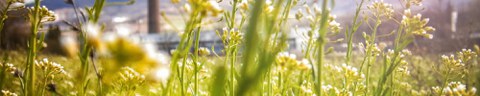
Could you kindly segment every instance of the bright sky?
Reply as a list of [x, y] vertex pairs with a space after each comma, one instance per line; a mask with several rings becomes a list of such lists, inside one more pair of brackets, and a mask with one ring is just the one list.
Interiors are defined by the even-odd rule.
[[33, 3], [35, 1], [33, 0], [25, 0], [25, 3], [28, 4], [29, 3]]

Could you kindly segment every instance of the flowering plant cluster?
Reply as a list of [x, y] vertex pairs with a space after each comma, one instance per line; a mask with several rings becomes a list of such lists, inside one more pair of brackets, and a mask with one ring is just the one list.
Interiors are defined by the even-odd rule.
[[[107, 26], [98, 21], [105, 5], [130, 4], [135, 0], [119, 3], [113, 3], [106, 0], [95, 0], [94, 5], [78, 11], [75, 0], [67, 0], [67, 3], [73, 5], [75, 11], [85, 12], [88, 17], [78, 16], [76, 24], [71, 25], [78, 33], [79, 42], [72, 38], [62, 39], [64, 45], [69, 57], [53, 56], [39, 53], [44, 46], [44, 35], [41, 31], [45, 22], [55, 22], [56, 14], [40, 4], [40, 0], [35, 0], [33, 7], [26, 8], [21, 0], [7, 0], [7, 6], [2, 10], [1, 29], [9, 11], [23, 9], [27, 10], [32, 27], [27, 53], [6, 52], [0, 59], [0, 94], [4, 96], [15, 96], [20, 95], [29, 96], [36, 95], [61, 96], [65, 95], [96, 96], [130, 96], [134, 95], [159, 96], [248, 96], [252, 95], [279, 96], [402, 96], [476, 96], [480, 71], [478, 67], [480, 47], [476, 46], [474, 50], [464, 49], [451, 55], [433, 56], [426, 56], [418, 54], [409, 47], [418, 38], [433, 39], [435, 28], [429, 25], [429, 19], [424, 17], [414, 9], [422, 6], [422, 0], [399, 0], [401, 8], [383, 1], [353, 0], [357, 4], [352, 24], [343, 24], [332, 11], [337, 0], [174, 0], [170, 0], [177, 8], [185, 22], [173, 22], [163, 11], [161, 15], [163, 20], [177, 31], [180, 39], [177, 46], [169, 54], [162, 52], [154, 42], [140, 42], [130, 39], [132, 32], [118, 28], [108, 36], [105, 30]], [[216, 46], [205, 46], [200, 43], [206, 26], [218, 26], [213, 24], [220, 24], [219, 29], [213, 29], [220, 40], [221, 50]], [[290, 50], [291, 36], [299, 32], [302, 44], [300, 50]], [[379, 30], [386, 22], [394, 24], [395, 28], [386, 30], [393, 33], [379, 36], [384, 30]], [[356, 33], [361, 26], [368, 26], [361, 35], [363, 41], [354, 41]], [[345, 42], [346, 52], [339, 51], [335, 45]], [[305, 24], [308, 28], [299, 31], [296, 24]], [[381, 37], [391, 37], [395, 40], [379, 41]], [[184, 23], [184, 28], [176, 28], [177, 23]], [[344, 37], [336, 36], [343, 33]]]

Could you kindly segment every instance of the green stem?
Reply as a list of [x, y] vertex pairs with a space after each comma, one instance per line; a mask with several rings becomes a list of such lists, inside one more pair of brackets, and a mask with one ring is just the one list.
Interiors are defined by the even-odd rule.
[[44, 95], [46, 94], [44, 94], [45, 88], [47, 88], [47, 84], [48, 80], [47, 76], [48, 78], [49, 74], [45, 74], [44, 79], [43, 86], [41, 88], [41, 94]]
[[181, 95], [184, 96], [185, 96], [184, 93], [185, 93], [184, 82], [184, 75], [186, 64], [187, 58], [184, 58], [182, 63], [182, 67], [180, 75], [180, 81], [179, 79], [181, 90]]
[[[235, 89], [238, 91], [235, 91], [237, 96], [242, 96], [246, 95], [246, 92], [255, 84], [247, 84], [252, 82], [250, 80], [250, 72], [246, 72], [249, 71], [246, 69], [252, 69], [256, 67], [254, 67], [256, 54], [258, 50], [257, 49], [260, 43], [256, 40], [260, 40], [258, 34], [257, 29], [257, 25], [258, 21], [260, 18], [261, 14], [265, 1], [263, 0], [259, 0], [255, 1], [255, 4], [250, 18], [245, 36], [245, 44], [249, 44], [245, 47], [244, 55], [243, 64], [241, 71], [242, 76], [243, 78], [239, 81], [238, 88]], [[252, 83], [257, 83], [255, 81]], [[258, 73], [256, 74], [260, 74], [262, 73]]]
[[231, 29], [235, 27], [234, 25], [235, 25], [236, 14], [237, 10], [237, 6], [238, 0], [233, 0], [233, 2], [232, 11], [230, 15], [231, 15], [230, 18], [231, 16], [230, 20], [230, 23], [228, 27], [230, 28], [228, 29]]
[[[309, 80], [305, 78], [298, 78], [297, 85], [298, 86], [302, 86], [303, 82], [303, 80]], [[300, 92], [301, 88], [299, 87], [300, 88], [295, 88], [296, 90], [295, 89], [294, 94], [299, 95], [300, 95]], [[302, 77], [304, 77], [304, 71], [303, 70], [301, 71], [299, 76]]]
[[[199, 18], [198, 15], [201, 14], [197, 11], [201, 9], [197, 9], [193, 11], [192, 15], [190, 15], [190, 19], [189, 19], [185, 28], [184, 34], [183, 34], [176, 51], [173, 55], [171, 60], [172, 60], [171, 64], [169, 65], [173, 65], [171, 67], [172, 70], [178, 70], [178, 63], [179, 59], [183, 57], [186, 58], [188, 50], [189, 50], [192, 44], [191, 43], [191, 34], [193, 31], [194, 25], [198, 23], [198, 21], [202, 22], [200, 21], [202, 20], [196, 20]], [[172, 83], [175, 78], [175, 77], [168, 79], [167, 84], [166, 91], [165, 89], [164, 95], [169, 95], [170, 92], [171, 94], [171, 89]], [[172, 73], [172, 76], [177, 76], [182, 78], [178, 78], [181, 84], [182, 83], [183, 83], [184, 67], [187, 65], [184, 63], [183, 62], [182, 69], [182, 73], [176, 72]], [[183, 84], [182, 85], [181, 89], [183, 92], [180, 94], [184, 94], [184, 91]], [[187, 59], [182, 60], [185, 62], [186, 60]]]
[[232, 96], [235, 91], [235, 74], [236, 72], [235, 67], [236, 57], [237, 51], [235, 47], [238, 47], [236, 46], [235, 45], [233, 51], [232, 49], [233, 53], [231, 58], [232, 59], [230, 64], [231, 68], [231, 90]]
[[36, 22], [39, 22], [41, 18], [40, 18], [39, 14], [40, 10], [40, 0], [35, 0], [34, 13], [30, 13], [32, 14], [31, 21], [30, 21], [32, 25], [31, 32], [31, 37], [29, 43], [29, 48], [26, 67], [27, 68], [26, 73], [26, 84], [27, 90], [25, 93], [26, 96], [35, 94], [35, 82], [36, 80], [35, 71], [36, 73], [34, 61], [36, 57], [37, 53], [36, 54], [37, 48], [37, 32], [39, 25], [40, 24]]
[[273, 69], [268, 69], [267, 73], [266, 73], [268, 82], [267, 87], [267, 96], [271, 96], [272, 92], [273, 94], [272, 87], [273, 87], [272, 84], [273, 83], [272, 80], [273, 82], [272, 77], [272, 71], [271, 70]]
[[325, 46], [327, 42], [326, 39], [327, 41], [326, 37], [328, 24], [327, 25], [329, 14], [329, 13], [327, 9], [328, 0], [323, 0], [322, 7], [322, 11], [320, 23], [320, 28], [319, 33], [320, 35], [317, 40], [318, 54], [317, 60], [318, 58], [317, 65], [317, 70], [316, 85], [316, 91], [315, 91], [317, 96], [321, 96], [321, 92], [322, 88], [321, 89], [322, 75], [322, 69], [324, 61], [325, 55]]
[[[195, 75], [194, 73], [195, 77], [193, 78], [195, 78], [194, 82], [196, 83], [194, 85], [195, 95], [198, 95], [198, 71], [200, 70], [198, 64], [199, 55], [199, 51], [200, 33], [200, 31], [202, 30], [197, 30], [195, 40], [194, 58], [193, 56]], [[202, 28], [200, 27], [198, 27], [198, 29]]]
[[93, 16], [95, 17], [91, 18], [89, 19], [95, 23], [98, 22], [99, 19], [103, 8], [105, 4], [106, 0], [95, 0], [94, 7], [93, 5], [94, 9], [94, 13]]
[[352, 24], [353, 24], [353, 26], [350, 32], [348, 33], [346, 33], [348, 40], [348, 44], [346, 56], [346, 62], [344, 62], [348, 65], [349, 65], [351, 60], [353, 48], [352, 43], [353, 45], [353, 38], [354, 33], [356, 33], [358, 29], [361, 24], [362, 23], [357, 23], [357, 22], [359, 15], [360, 12], [364, 2], [364, 0], [362, 0], [360, 3], [360, 4], [357, 8], [355, 12], [355, 15], [353, 20], [354, 20]]
[[[88, 81], [89, 81], [87, 77], [88, 77], [89, 64], [88, 60], [89, 62], [89, 56], [91, 51], [91, 47], [90, 44], [86, 43], [85, 42], [83, 48], [81, 52], [82, 52], [80, 56], [81, 60], [81, 77], [79, 83], [82, 87], [79, 89], [82, 91], [80, 91], [82, 96], [86, 95], [86, 90], [85, 90], [88, 86]], [[85, 40], [88, 40], [86, 36], [84, 33], [84, 36]]]
[[[232, 93], [235, 93], [235, 77], [234, 73], [236, 72], [234, 66], [235, 64], [236, 52], [235, 48], [238, 46], [234, 46], [229, 42], [226, 47], [226, 58], [225, 62], [229, 62], [228, 61], [229, 59], [231, 60], [230, 67], [230, 90], [231, 95], [235, 95]], [[231, 11], [230, 18], [230, 22], [229, 26], [228, 26], [230, 30], [233, 30], [235, 26], [236, 17], [237, 9], [238, 0], [233, 0], [232, 13]], [[231, 36], [229, 32], [228, 34], [230, 36]], [[226, 64], [228, 63], [224, 63]]]
[[451, 72], [451, 68], [448, 68], [448, 70], [444, 80], [442, 84], [443, 84], [441, 89], [439, 93], [439, 96], [442, 96], [443, 95], [443, 91], [444, 89], [447, 85], [449, 78], [449, 76]]
[[279, 78], [277, 82], [278, 85], [277, 85], [280, 90], [281, 90], [280, 94], [283, 95], [284, 95], [283, 92], [284, 87], [282, 87], [284, 84], [284, 79], [283, 81], [284, 75], [283, 70], [279, 70], [281, 71], [277, 73], [279, 74], [278, 77]]

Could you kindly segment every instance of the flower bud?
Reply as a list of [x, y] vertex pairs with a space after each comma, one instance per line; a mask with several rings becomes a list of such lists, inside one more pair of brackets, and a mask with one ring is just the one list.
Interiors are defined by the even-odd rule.
[[200, 53], [198, 54], [202, 56], [206, 56], [210, 55], [210, 50], [206, 48], [202, 48], [204, 47], [200, 48], [199, 48], [198, 52]]
[[12, 3], [8, 9], [8, 11], [16, 10], [22, 8], [26, 7], [25, 6], [25, 4], [20, 2], [14, 2], [16, 3]]

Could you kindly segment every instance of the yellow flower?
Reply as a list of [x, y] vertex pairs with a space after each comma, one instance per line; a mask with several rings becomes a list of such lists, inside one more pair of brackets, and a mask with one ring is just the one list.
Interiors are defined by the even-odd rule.
[[406, 7], [409, 8], [412, 6], [410, 5], [422, 6], [422, 3], [420, 3], [424, 0], [404, 0], [406, 3]]
[[203, 56], [207, 56], [210, 55], [210, 50], [206, 48], [203, 47], [199, 48], [198, 52], [199, 50], [199, 55]]
[[409, 69], [408, 71], [408, 66], [404, 66], [406, 65], [399, 67], [398, 66], [397, 72], [402, 73], [404, 75], [409, 75], [410, 73]]
[[433, 87], [432, 89], [437, 92], [443, 92], [442, 94], [449, 96], [475, 96], [476, 90], [476, 88], [475, 87], [469, 88], [471, 90], [467, 90], [467, 86], [460, 82], [450, 82], [446, 87], [441, 90], [443, 88], [441, 88], [437, 86], [438, 87]]
[[113, 36], [111, 40], [106, 40], [106, 42], [102, 42], [105, 44], [105, 53], [100, 55], [102, 60], [103, 58], [106, 63], [103, 63], [102, 65], [104, 76], [104, 82], [112, 82], [108, 79], [114, 79], [116, 75], [121, 68], [126, 67], [130, 68], [134, 70], [140, 74], [147, 76], [145, 80], [152, 80], [159, 81], [157, 77], [158, 70], [164, 67], [170, 63], [170, 58], [162, 52], [158, 50], [157, 46], [155, 44], [147, 42], [143, 44], [137, 44], [131, 41], [124, 36]]
[[137, 81], [144, 82], [142, 81], [146, 78], [143, 75], [137, 72], [133, 69], [129, 67], [123, 67], [121, 73], [118, 75], [120, 75], [120, 79], [118, 80], [131, 81]]
[[12, 73], [13, 74], [16, 70], [17, 72], [17, 68], [13, 66], [15, 65], [8, 63], [4, 64], [0, 63], [0, 67], [6, 68], [5, 71], [6, 72]]
[[392, 17], [394, 12], [393, 7], [391, 4], [384, 3], [383, 1], [376, 1], [371, 5], [366, 7], [373, 13], [374, 16], [379, 17], [391, 18]]
[[332, 20], [332, 21], [329, 22], [329, 30], [334, 33], [336, 33], [340, 31], [341, 27], [340, 28], [340, 23], [337, 22]]
[[157, 68], [154, 73], [154, 79], [163, 82], [161, 83], [166, 83], [166, 82], [170, 76], [171, 73], [169, 68], [165, 66], [163, 67]]
[[212, 16], [216, 16], [224, 11], [222, 9], [217, 2], [212, 0], [209, 0], [206, 5], [205, 8], [206, 6], [207, 11], [210, 11], [211, 12]]
[[364, 53], [369, 52], [371, 52], [371, 55], [374, 56], [379, 56], [382, 52], [383, 48], [378, 46], [378, 45], [377, 43], [373, 44], [371, 44], [368, 42], [367, 41], [365, 45], [362, 43], [360, 43], [357, 45], [361, 51], [362, 52], [366, 52]]
[[98, 25], [91, 23], [87, 22], [86, 24], [82, 26], [83, 28], [82, 30], [84, 31], [86, 35], [85, 38], [87, 39], [87, 43], [91, 45], [94, 48], [99, 48], [101, 46], [101, 42], [100, 40], [101, 36], [100, 31], [101, 31]]
[[342, 64], [342, 66], [341, 67], [345, 77], [348, 78], [350, 79], [348, 80], [356, 80], [354, 81], [358, 80], [361, 80], [365, 78], [364, 75], [365, 74], [358, 73], [358, 69], [352, 66], [346, 65], [347, 64]]
[[474, 58], [477, 57], [477, 53], [472, 51], [471, 49], [462, 49], [462, 51], [457, 53], [457, 56], [459, 56], [459, 60], [460, 59], [465, 62], [467, 63]]
[[264, 11], [264, 12], [269, 13], [271, 13], [274, 9], [274, 7], [272, 6], [265, 6]]
[[232, 45], [230, 46], [225, 46], [228, 47], [234, 47], [241, 43], [242, 37], [243, 39], [241, 32], [240, 34], [239, 30], [237, 30], [233, 29], [229, 30], [226, 28], [223, 29], [223, 34], [221, 36], [222, 41], [227, 41], [229, 45]]
[[297, 55], [286, 53], [288, 52], [281, 52], [283, 53], [279, 53], [276, 58], [275, 60], [277, 64], [281, 67], [287, 67], [289, 68], [293, 66], [296, 66], [298, 62], [297, 63], [296, 56]]
[[303, 59], [300, 61], [298, 61], [299, 69], [302, 70], [308, 70], [312, 69], [312, 67], [308, 60], [307, 59]]
[[63, 74], [67, 74], [66, 71], [65, 71], [63, 66], [57, 63], [50, 61], [46, 58], [45, 58], [41, 60], [37, 60], [34, 62], [36, 66], [40, 68], [42, 70], [46, 72], [46, 74], [50, 75]]
[[[118, 92], [117, 93], [127, 92], [128, 93], [130, 91], [134, 92], [137, 88], [145, 82], [145, 76], [139, 73], [133, 69], [129, 67], [122, 67], [121, 70], [116, 77], [112, 84]], [[121, 86], [118, 86], [119, 85]]]
[[107, 42], [106, 45], [106, 49], [108, 50], [108, 54], [111, 59], [113, 60], [115, 65], [118, 66], [129, 66], [129, 65], [142, 63], [144, 62], [139, 62], [143, 60], [147, 57], [147, 54], [141, 47], [134, 44], [128, 40], [124, 38], [120, 38], [112, 42]]
[[427, 38], [432, 39], [433, 37], [433, 35], [428, 32], [436, 31], [435, 30], [433, 27], [429, 26], [427, 26], [427, 24], [429, 21], [429, 19], [428, 18], [424, 19], [420, 18], [422, 17], [421, 14], [418, 14], [414, 16], [412, 16], [410, 9], [408, 9], [404, 11], [404, 15], [402, 20], [401, 23], [403, 27], [404, 25], [406, 33], [409, 34], [418, 35]]
[[[40, 21], [43, 22], [51, 21], [55, 21], [56, 17], [53, 11], [51, 11], [45, 6], [41, 6], [43, 7], [40, 7], [38, 16], [40, 17]], [[35, 14], [35, 7], [32, 7], [28, 8], [28, 11], [30, 15], [30, 19], [32, 20], [34, 19], [32, 14]]]
[[457, 60], [454, 55], [446, 56], [447, 55], [442, 55], [442, 63], [446, 65], [444, 66], [447, 66], [447, 68], [457, 69], [463, 67], [465, 65], [461, 60]]
[[18, 96], [16, 93], [8, 91], [9, 90], [1, 90], [2, 94], [2, 96]]
[[190, 4], [186, 4], [182, 7], [185, 12], [191, 12], [191, 8]]
[[239, 7], [243, 10], [245, 11], [249, 9], [248, 5], [249, 7], [248, 2], [247, 0], [243, 0], [239, 5], [241, 5]]

